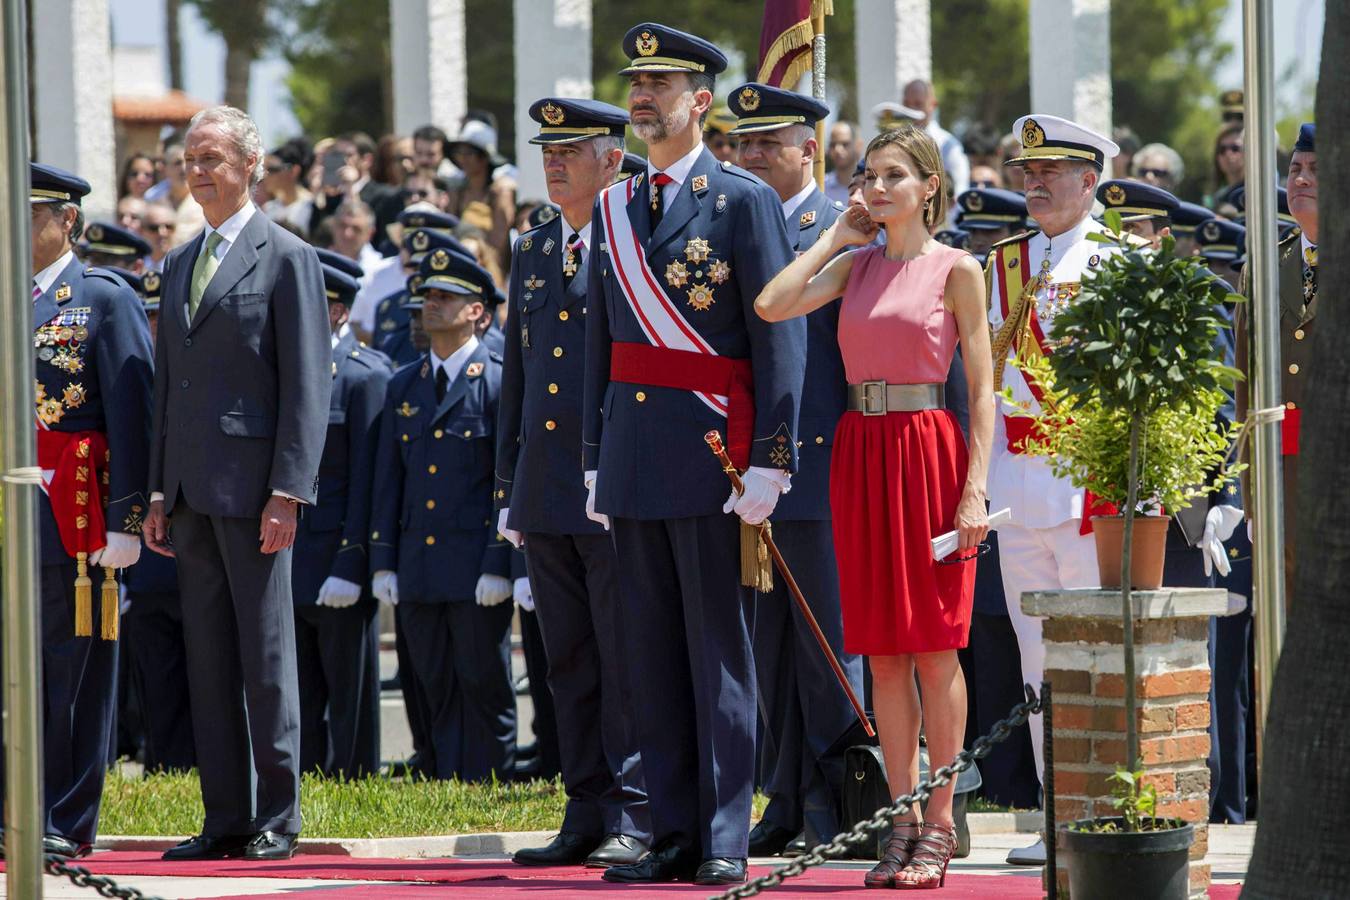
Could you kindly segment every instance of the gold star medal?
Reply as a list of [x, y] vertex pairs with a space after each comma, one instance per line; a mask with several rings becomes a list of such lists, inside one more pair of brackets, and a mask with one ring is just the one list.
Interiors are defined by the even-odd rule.
[[711, 249], [708, 242], [704, 239], [696, 236], [688, 241], [684, 252], [687, 260], [693, 263], [698, 264], [707, 260]]
[[688, 271], [683, 262], [676, 260], [669, 263], [666, 268], [665, 275], [668, 284], [672, 287], [679, 288], [684, 286], [688, 280]]
[[83, 362], [76, 353], [69, 348], [64, 346], [57, 349], [51, 364], [73, 376], [83, 370]]
[[47, 398], [36, 402], [37, 417], [45, 424], [53, 425], [59, 422], [65, 413], [61, 400], [54, 398]]
[[713, 305], [714, 301], [713, 292], [711, 288], [705, 285], [699, 285], [695, 284], [687, 293], [688, 299], [688, 304], [697, 311], [706, 311]]
[[84, 404], [87, 395], [85, 390], [81, 384], [68, 384], [64, 390], [63, 399], [63, 403], [65, 407], [72, 410], [77, 408]]
[[725, 282], [729, 279], [731, 272], [731, 268], [727, 262], [719, 259], [712, 262], [708, 270], [708, 277], [716, 284], [721, 284]]
[[562, 270], [564, 275], [569, 278], [573, 277], [576, 275], [579, 268], [574, 247], [568, 246], [566, 252]]

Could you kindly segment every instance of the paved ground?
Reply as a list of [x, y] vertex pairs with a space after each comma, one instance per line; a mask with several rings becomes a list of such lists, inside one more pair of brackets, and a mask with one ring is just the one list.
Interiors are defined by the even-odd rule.
[[[139, 877], [122, 880], [146, 893], [166, 898], [208, 898], [246, 895], [303, 897], [310, 889], [365, 886], [368, 897], [380, 897], [380, 886], [391, 882], [366, 882], [307, 879]], [[1009, 848], [1027, 845], [1028, 835], [1012, 833], [974, 835], [972, 856], [953, 863], [951, 872], [966, 875], [1020, 875], [1029, 878], [1038, 878], [1038, 871], [1006, 866], [1003, 860]], [[1244, 879], [1256, 828], [1250, 826], [1213, 826], [1210, 831], [1210, 861], [1216, 883], [1233, 883]], [[77, 888], [65, 881], [47, 877], [44, 896], [50, 900], [92, 900], [96, 895], [90, 890]], [[454, 885], [428, 885], [426, 891], [428, 898], [449, 898], [455, 892]], [[860, 887], [862, 874], [872, 864], [862, 861], [833, 864], [832, 868], [857, 870]], [[765, 896], [793, 896], [788, 888], [781, 888]], [[783, 859], [754, 861], [768, 865], [781, 864]], [[534, 892], [522, 884], [522, 895]]]

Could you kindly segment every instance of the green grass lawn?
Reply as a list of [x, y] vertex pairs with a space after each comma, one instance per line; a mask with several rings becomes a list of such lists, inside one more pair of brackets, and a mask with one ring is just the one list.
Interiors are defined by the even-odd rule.
[[[561, 824], [566, 798], [560, 781], [499, 784], [396, 780], [380, 777], [343, 782], [307, 774], [302, 778], [301, 803], [305, 837], [352, 838], [441, 835], [493, 832], [556, 830]], [[199, 832], [203, 814], [197, 773], [135, 777], [111, 769], [105, 784], [98, 832], [105, 835], [185, 835]], [[756, 819], [762, 814], [767, 799], [757, 794], [753, 808]]]

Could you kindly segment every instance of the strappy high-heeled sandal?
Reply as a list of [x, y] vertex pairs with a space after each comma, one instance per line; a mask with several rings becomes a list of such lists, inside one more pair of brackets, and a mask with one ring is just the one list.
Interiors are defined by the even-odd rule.
[[957, 840], [954, 827], [925, 822], [918, 839], [914, 841], [909, 862], [902, 870], [902, 874], [919, 875], [917, 880], [906, 880], [896, 877], [894, 887], [901, 890], [922, 889], [935, 889], [944, 886], [947, 867], [957, 848]]
[[[864, 886], [868, 888], [892, 888], [896, 886], [896, 875], [908, 865], [915, 842], [919, 839], [922, 827], [920, 823], [907, 822], [895, 824], [880, 862], [864, 876]], [[905, 829], [910, 833], [902, 834], [900, 829]]]

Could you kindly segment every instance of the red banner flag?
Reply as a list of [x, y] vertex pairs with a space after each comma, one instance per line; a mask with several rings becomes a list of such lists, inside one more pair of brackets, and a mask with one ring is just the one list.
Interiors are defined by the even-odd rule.
[[832, 14], [832, 0], [765, 0], [765, 4], [760, 43], [760, 59], [757, 80], [768, 85], [792, 89], [802, 76], [811, 70], [812, 60], [811, 44], [813, 36], [812, 14]]

